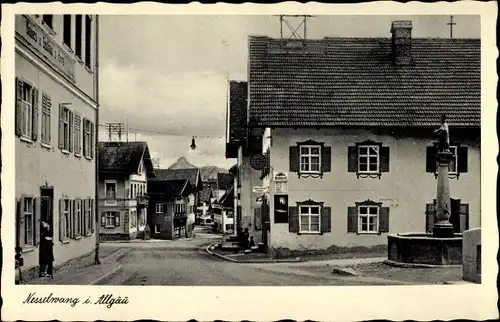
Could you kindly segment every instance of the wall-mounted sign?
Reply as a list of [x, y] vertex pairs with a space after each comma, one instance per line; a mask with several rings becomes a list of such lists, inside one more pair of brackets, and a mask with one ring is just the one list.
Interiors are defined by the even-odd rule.
[[256, 186], [254, 187], [253, 188], [253, 193], [259, 193], [263, 194], [268, 192], [268, 187]]
[[288, 174], [289, 173], [285, 172], [277, 171], [279, 172], [274, 172], [274, 176], [273, 177], [275, 182], [287, 182], [288, 180]]
[[288, 223], [288, 195], [275, 195], [274, 198], [274, 219], [275, 223]]
[[258, 205], [262, 205], [263, 201], [263, 197], [258, 197], [257, 199], [256, 197], [256, 202]]
[[250, 161], [250, 166], [255, 170], [263, 170], [266, 165], [266, 158], [264, 155], [260, 154], [255, 154], [251, 156]]
[[274, 181], [275, 193], [278, 194], [286, 194], [288, 193], [287, 188], [288, 174], [285, 172], [274, 172], [274, 177], [273, 175]]

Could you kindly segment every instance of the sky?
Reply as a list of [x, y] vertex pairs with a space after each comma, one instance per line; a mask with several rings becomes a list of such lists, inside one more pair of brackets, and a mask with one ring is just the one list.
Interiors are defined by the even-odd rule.
[[[250, 15], [228, 16], [200, 15], [196, 16], [160, 15], [153, 16], [137, 15], [105, 15], [100, 18], [99, 40], [100, 88], [100, 124], [111, 122], [122, 122], [126, 124], [129, 141], [147, 141], [152, 158], [158, 158], [161, 167], [167, 167], [183, 156], [196, 166], [211, 165], [228, 168], [235, 164], [236, 159], [225, 159], [225, 136], [227, 97], [227, 80], [247, 80], [248, 35], [280, 37], [280, 26], [279, 17]], [[390, 25], [393, 20], [411, 20], [413, 25], [412, 37], [450, 38], [449, 16], [314, 16], [307, 19], [307, 38], [340, 37], [390, 37]], [[480, 16], [454, 16], [453, 38], [480, 38]], [[99, 140], [108, 140], [105, 128], [101, 126]], [[197, 148], [193, 151], [189, 147], [195, 135]], [[289, 24], [295, 28], [301, 22], [291, 19]], [[289, 36], [289, 29], [283, 26], [284, 37]]]

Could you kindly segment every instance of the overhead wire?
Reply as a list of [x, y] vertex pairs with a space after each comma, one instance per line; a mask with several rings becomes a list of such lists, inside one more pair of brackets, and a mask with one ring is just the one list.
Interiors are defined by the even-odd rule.
[[[128, 131], [134, 133], [147, 133], [161, 135], [176, 136], [185, 137], [206, 138], [216, 138], [218, 139], [223, 138], [226, 136], [206, 135], [190, 135], [177, 133], [161, 131], [152, 130], [135, 128], [130, 128], [129, 126]], [[108, 127], [108, 125], [106, 124], [99, 124], [100, 127]]]

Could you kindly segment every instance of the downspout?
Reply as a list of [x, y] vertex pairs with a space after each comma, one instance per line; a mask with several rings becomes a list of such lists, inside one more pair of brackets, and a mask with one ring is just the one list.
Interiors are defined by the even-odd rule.
[[95, 130], [94, 146], [95, 154], [95, 206], [95, 228], [96, 239], [95, 252], [95, 264], [100, 264], [99, 253], [100, 226], [99, 219], [99, 213], [100, 215], [99, 206], [99, 151], [98, 147], [99, 121], [99, 48], [99, 15], [96, 15], [95, 20], [95, 60], [94, 85], [95, 93], [94, 93], [96, 104], [96, 108], [95, 123], [96, 121]]

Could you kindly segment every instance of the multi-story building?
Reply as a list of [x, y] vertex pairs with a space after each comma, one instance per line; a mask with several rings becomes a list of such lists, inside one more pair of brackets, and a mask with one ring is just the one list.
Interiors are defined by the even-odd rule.
[[147, 192], [147, 179], [156, 177], [151, 159], [147, 142], [99, 142], [99, 199], [100, 235], [101, 240], [132, 239], [143, 237], [147, 222], [147, 209], [148, 205]]
[[15, 20], [15, 80], [16, 84], [15, 121], [15, 173], [16, 181], [15, 192], [18, 206], [16, 221], [16, 249], [24, 257], [24, 269], [37, 268], [39, 261], [40, 224], [43, 220], [49, 224], [54, 235], [54, 249], [55, 263], [59, 264], [92, 253], [96, 244], [96, 203], [96, 162], [95, 157], [98, 104], [97, 99], [97, 71], [98, 19], [97, 15], [16, 15]]
[[[480, 39], [457, 39], [413, 38], [411, 21], [396, 21], [390, 26], [391, 38], [335, 38], [290, 40], [251, 36], [249, 40], [249, 70], [248, 83], [233, 84], [234, 97], [230, 104], [230, 133], [236, 133], [231, 127], [245, 125], [238, 135], [229, 136], [227, 156], [238, 160], [242, 213], [241, 224], [245, 226], [254, 221], [258, 212], [264, 225], [262, 236], [270, 251], [320, 249], [358, 246], [371, 247], [387, 245], [387, 233], [410, 232], [431, 232], [434, 220], [433, 201], [436, 195], [436, 137], [433, 130], [439, 127], [441, 114], [446, 114], [451, 136], [450, 149], [454, 156], [450, 166], [451, 221], [457, 234], [471, 227], [480, 227], [480, 204], [481, 58]], [[250, 160], [256, 154], [266, 155], [268, 166], [264, 173], [251, 169]], [[251, 195], [254, 186], [263, 186], [258, 200]], [[256, 211], [259, 200], [261, 211]]]

